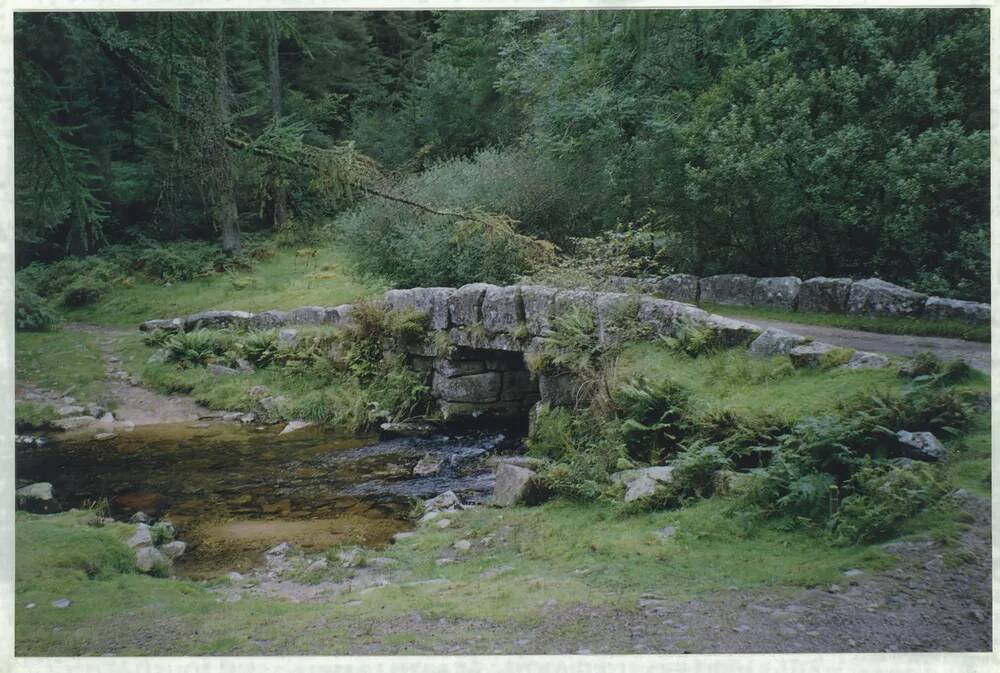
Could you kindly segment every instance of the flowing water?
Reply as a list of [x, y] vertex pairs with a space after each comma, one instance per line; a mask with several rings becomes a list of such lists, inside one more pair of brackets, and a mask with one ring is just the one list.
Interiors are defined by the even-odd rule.
[[[190, 550], [177, 561], [177, 572], [194, 577], [208, 577], [230, 570], [245, 570], [259, 563], [262, 552], [283, 540], [308, 551], [321, 551], [337, 544], [385, 545], [394, 533], [411, 527], [413, 506], [418, 498], [430, 498], [450, 488], [468, 502], [477, 502], [492, 490], [494, 475], [486, 460], [492, 454], [518, 452], [521, 441], [495, 432], [383, 440], [338, 436], [310, 429], [280, 436], [276, 427], [257, 429], [217, 423], [146, 426], [105, 441], [56, 437], [43, 446], [18, 446], [16, 465], [18, 483], [49, 481], [64, 508], [107, 502], [111, 516], [125, 520], [138, 510], [157, 518], [169, 518]], [[438, 475], [413, 477], [414, 465], [428, 452], [447, 457]]]

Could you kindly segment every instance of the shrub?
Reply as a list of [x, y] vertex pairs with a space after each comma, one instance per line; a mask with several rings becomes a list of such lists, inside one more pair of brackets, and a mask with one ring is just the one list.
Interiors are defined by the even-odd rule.
[[830, 521], [831, 532], [836, 540], [845, 544], [868, 543], [885, 539], [897, 532], [902, 522], [942, 496], [947, 490], [930, 465], [916, 463], [902, 466], [865, 461], [851, 480], [849, 494], [842, 501]]
[[527, 271], [538, 247], [519, 237], [519, 231], [547, 237], [551, 235], [553, 217], [565, 221], [573, 200], [568, 192], [550, 199], [537, 199], [539, 190], [549, 191], [554, 183], [531, 178], [540, 164], [524, 152], [484, 150], [471, 159], [450, 159], [434, 165], [422, 173], [406, 176], [396, 190], [414, 201], [443, 210], [479, 209], [479, 213], [489, 212], [511, 217], [521, 223], [513, 233], [504, 227], [482, 226], [477, 213], [473, 219], [434, 214], [402, 204], [372, 199], [342, 216], [335, 223], [336, 234], [361, 272], [387, 279], [398, 287], [439, 286], [455, 287], [470, 282], [508, 283]]
[[[604, 485], [608, 484], [610, 472], [635, 466], [628, 457], [624, 446], [613, 429], [596, 422], [590, 410], [573, 411], [565, 408], [542, 405], [537, 414], [527, 441], [529, 455], [550, 460], [560, 468], [553, 466], [543, 472], [543, 481], [554, 493], [577, 499], [592, 499], [597, 497]], [[550, 469], [556, 469], [552, 475], [547, 474]]]
[[231, 334], [223, 330], [198, 329], [188, 332], [183, 332], [172, 335], [165, 343], [165, 348], [167, 352], [167, 361], [175, 362], [182, 366], [204, 365], [231, 350], [234, 344]]
[[243, 358], [256, 367], [261, 368], [269, 366], [275, 362], [280, 350], [277, 330], [251, 330], [239, 341], [238, 348]]
[[106, 290], [106, 286], [90, 278], [83, 278], [73, 282], [63, 291], [61, 300], [63, 304], [69, 307], [79, 307], [88, 305], [96, 302]]
[[753, 414], [739, 414], [730, 408], [711, 408], [690, 416], [686, 419], [684, 432], [689, 437], [705, 443], [717, 445], [724, 455], [740, 468], [763, 467], [771, 456], [772, 449], [778, 442], [780, 437], [788, 433], [791, 429], [790, 425], [776, 414], [765, 412]]
[[49, 331], [58, 325], [59, 319], [56, 313], [50, 308], [46, 302], [29, 287], [19, 285], [15, 292], [15, 328], [20, 331]]
[[687, 355], [692, 358], [711, 353], [719, 350], [719, 344], [714, 332], [710, 329], [696, 326], [688, 323], [683, 323], [674, 335], [661, 337], [662, 341], [669, 350]]
[[46, 429], [50, 427], [51, 422], [57, 419], [58, 415], [53, 407], [49, 405], [45, 405], [28, 402], [15, 402], [15, 431], [21, 432]]
[[690, 500], [710, 497], [713, 493], [716, 481], [715, 476], [717, 471], [731, 468], [730, 462], [716, 446], [691, 446], [678, 453], [675, 459], [669, 463], [673, 468], [670, 482], [656, 489], [652, 494], [628, 504], [621, 509], [626, 513], [632, 513], [680, 507]]
[[621, 433], [632, 459], [643, 462], [659, 462], [665, 454], [676, 448], [683, 435], [683, 422], [689, 406], [688, 396], [683, 387], [671, 380], [666, 379], [653, 383], [641, 377], [624, 383], [613, 394], [612, 400]]
[[576, 414], [566, 408], [541, 405], [536, 413], [535, 418], [526, 441], [530, 455], [555, 461], [562, 460], [564, 456], [572, 453], [579, 440], [580, 425]]
[[156, 348], [160, 348], [165, 347], [168, 342], [175, 332], [162, 329], [156, 329], [143, 333], [142, 338], [143, 343], [148, 346]]
[[595, 369], [601, 350], [597, 329], [597, 319], [595, 311], [588, 307], [575, 306], [554, 318], [541, 351], [534, 356], [530, 363], [534, 371], [547, 374], [570, 373], [579, 376], [589, 374]]
[[600, 483], [592, 478], [588, 471], [577, 466], [566, 463], [559, 463], [542, 468], [538, 478], [539, 486], [536, 490], [542, 493], [554, 495], [577, 501], [592, 501], [598, 499], [602, 494], [605, 487]]
[[712, 493], [715, 481], [714, 476], [717, 471], [731, 468], [731, 463], [719, 448], [713, 445], [706, 446], [693, 446], [683, 449], [669, 464], [673, 467], [671, 487], [678, 492], [682, 499], [709, 497]]

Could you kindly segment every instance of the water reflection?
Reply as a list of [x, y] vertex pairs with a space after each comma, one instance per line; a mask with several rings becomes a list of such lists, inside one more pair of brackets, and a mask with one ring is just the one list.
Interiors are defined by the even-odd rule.
[[[290, 435], [278, 435], [278, 428], [252, 429], [221, 423], [206, 428], [183, 424], [148, 426], [110, 440], [66, 439], [41, 446], [18, 446], [16, 466], [18, 481], [50, 481], [64, 507], [77, 507], [106, 498], [113, 516], [123, 519], [140, 510], [157, 517], [169, 516], [191, 549], [178, 563], [178, 571], [195, 576], [211, 575], [226, 569], [246, 569], [257, 562], [262, 551], [284, 540], [315, 552], [343, 542], [376, 546], [387, 543], [394, 533], [409, 527], [414, 498], [428, 498], [451, 488], [468, 501], [478, 501], [493, 488], [493, 473], [482, 460], [491, 454], [517, 452], [520, 441], [495, 433], [388, 439], [340, 437], [309, 429]], [[413, 466], [428, 452], [444, 457], [439, 474], [414, 478]]]

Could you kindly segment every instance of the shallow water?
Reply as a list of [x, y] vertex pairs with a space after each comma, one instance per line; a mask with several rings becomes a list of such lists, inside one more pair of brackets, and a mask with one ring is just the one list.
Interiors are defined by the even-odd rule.
[[[16, 464], [18, 482], [49, 481], [63, 507], [78, 507], [106, 499], [112, 517], [126, 519], [136, 511], [171, 520], [190, 549], [177, 563], [178, 573], [202, 578], [233, 569], [244, 570], [257, 564], [264, 550], [284, 541], [309, 551], [319, 551], [338, 544], [385, 545], [394, 533], [412, 526], [411, 515], [416, 498], [430, 498], [450, 488], [468, 502], [481, 500], [492, 488], [494, 475], [483, 459], [493, 454], [517, 452], [521, 442], [494, 432], [383, 440], [375, 438], [347, 438], [309, 429], [284, 436], [277, 434], [281, 426], [255, 429], [229, 423], [146, 426], [104, 441], [55, 437], [45, 446], [18, 446]], [[439, 475], [419, 478], [412, 475], [413, 466], [429, 451], [449, 457]]]

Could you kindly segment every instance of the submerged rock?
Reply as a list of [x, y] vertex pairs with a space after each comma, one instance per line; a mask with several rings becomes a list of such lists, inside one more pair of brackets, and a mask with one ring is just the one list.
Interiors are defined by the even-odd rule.
[[53, 421], [52, 425], [62, 430], [66, 431], [78, 429], [91, 425], [97, 422], [96, 417], [86, 415], [61, 418]]
[[427, 453], [420, 459], [413, 469], [413, 476], [428, 476], [438, 474], [445, 461], [444, 455], [439, 454]]
[[383, 434], [389, 436], [409, 437], [412, 436], [427, 436], [433, 434], [437, 429], [431, 424], [411, 422], [387, 422], [380, 425], [380, 429]]
[[312, 426], [313, 424], [312, 422], [301, 420], [293, 420], [286, 425], [283, 429], [280, 434], [285, 434], [293, 432]]

